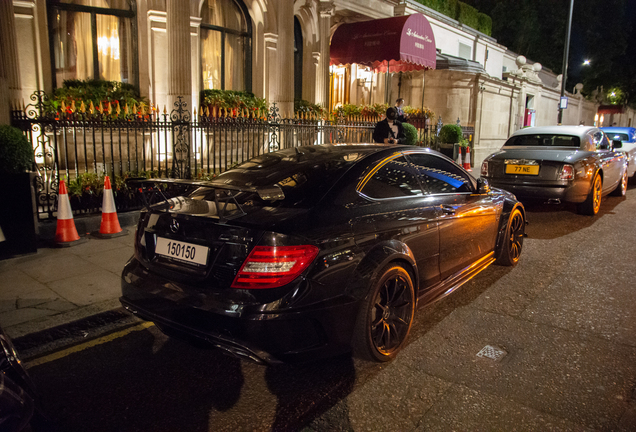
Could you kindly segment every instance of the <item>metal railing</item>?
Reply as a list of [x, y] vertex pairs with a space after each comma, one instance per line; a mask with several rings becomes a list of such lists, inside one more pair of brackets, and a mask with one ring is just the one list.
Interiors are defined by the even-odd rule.
[[[209, 178], [251, 158], [272, 151], [306, 145], [373, 142], [372, 135], [377, 119], [340, 117], [332, 120], [309, 118], [282, 119], [275, 104], [270, 107], [267, 117], [259, 118], [247, 116], [214, 116], [191, 113], [182, 98], [178, 98], [171, 113], [145, 112], [125, 113], [99, 109], [88, 112], [84, 110], [47, 111], [48, 96], [43, 92], [35, 92], [30, 98], [32, 103], [22, 109], [12, 110], [12, 124], [24, 132], [34, 149], [34, 169], [38, 174], [34, 184], [40, 219], [53, 218], [57, 208], [57, 197], [60, 178], [74, 181], [88, 175], [110, 175], [112, 179], [141, 175], [157, 177], [190, 178]], [[422, 124], [418, 130], [419, 145], [433, 146], [435, 141], [434, 129]], [[73, 207], [75, 213], [99, 211], [100, 202], [92, 197], [90, 205], [79, 204]], [[126, 209], [139, 208], [141, 200], [118, 201], [116, 191], [116, 204]]]

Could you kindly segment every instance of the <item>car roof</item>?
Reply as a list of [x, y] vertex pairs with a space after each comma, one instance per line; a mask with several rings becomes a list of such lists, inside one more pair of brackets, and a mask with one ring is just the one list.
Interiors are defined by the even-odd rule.
[[609, 127], [601, 127], [600, 129], [604, 131], [605, 132], [617, 132], [615, 133], [623, 132], [632, 133], [632, 134], [636, 132], [636, 128], [632, 127], [622, 127], [613, 126]]
[[582, 141], [587, 139], [586, 137], [591, 133], [599, 130], [598, 128], [589, 126], [580, 126], [558, 125], [551, 126], [544, 126], [523, 128], [514, 132], [511, 136], [543, 134], [554, 135], [567, 135], [579, 137]]

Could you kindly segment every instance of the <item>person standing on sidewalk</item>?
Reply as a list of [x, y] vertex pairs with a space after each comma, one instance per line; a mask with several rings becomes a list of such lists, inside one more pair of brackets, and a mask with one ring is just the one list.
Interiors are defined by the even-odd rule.
[[394, 107], [389, 107], [386, 112], [386, 118], [383, 120], [376, 123], [373, 134], [373, 138], [376, 143], [397, 144], [404, 143], [405, 139], [405, 133], [401, 122], [397, 120], [397, 109]]
[[397, 120], [401, 122], [408, 122], [408, 115], [405, 114], [402, 108], [402, 107], [404, 103], [404, 99], [402, 98], [398, 98], [395, 104], [395, 108], [396, 108], [398, 113]]

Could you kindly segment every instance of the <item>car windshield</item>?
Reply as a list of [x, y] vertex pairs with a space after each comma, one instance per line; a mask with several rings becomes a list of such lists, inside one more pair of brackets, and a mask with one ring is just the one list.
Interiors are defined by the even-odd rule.
[[[237, 189], [252, 188], [264, 188], [269, 189], [279, 187], [284, 195], [284, 199], [272, 200], [262, 200], [258, 193], [250, 192], [241, 192], [237, 197], [237, 202], [241, 205], [248, 202], [250, 206], [261, 207], [283, 207], [308, 208], [320, 200], [343, 174], [357, 161], [369, 152], [352, 147], [348, 150], [317, 146], [295, 148], [262, 155], [252, 159], [218, 176], [212, 183], [222, 183], [226, 185], [235, 185]], [[214, 190], [209, 188], [200, 188], [189, 197], [199, 200], [214, 201]]]
[[626, 134], [622, 133], [606, 132], [608, 139], [612, 140], [629, 141], [629, 136]]
[[544, 134], [537, 134], [535, 135], [522, 135], [514, 136], [508, 139], [504, 146], [527, 146], [550, 147], [580, 147], [580, 141], [579, 137], [566, 135]]

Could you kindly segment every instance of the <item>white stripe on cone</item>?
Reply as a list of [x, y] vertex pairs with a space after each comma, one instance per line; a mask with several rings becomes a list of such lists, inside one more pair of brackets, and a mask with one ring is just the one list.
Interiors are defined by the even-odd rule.
[[57, 216], [57, 220], [64, 220], [73, 219], [73, 215], [69, 199], [65, 189], [65, 193], [59, 194], [59, 198]]
[[102, 210], [103, 213], [116, 213], [116, 210], [112, 188], [107, 188], [109, 189], [104, 189], [103, 197]]

